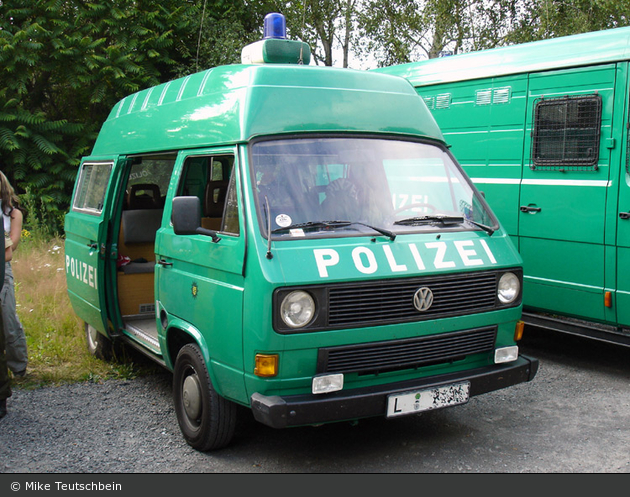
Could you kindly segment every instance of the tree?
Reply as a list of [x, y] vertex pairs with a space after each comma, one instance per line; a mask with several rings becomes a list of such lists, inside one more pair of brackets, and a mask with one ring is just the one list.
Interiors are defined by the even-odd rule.
[[409, 62], [425, 58], [433, 58], [439, 56], [442, 52], [455, 53], [494, 47], [505, 43], [507, 36], [518, 21], [524, 0], [367, 0], [359, 21], [361, 33], [367, 40], [364, 47], [364, 52], [375, 53], [379, 65], [383, 66]]
[[186, 11], [191, 34], [188, 38], [181, 40], [178, 44], [178, 55], [177, 74], [181, 76], [216, 66], [235, 63], [240, 63], [241, 51], [244, 46], [260, 39], [263, 31], [263, 18], [266, 13], [275, 11], [271, 1], [223, 0], [197, 0], [195, 4]]
[[607, 29], [630, 25], [630, 0], [529, 0], [521, 13], [518, 25], [508, 37], [506, 41], [510, 43], [519, 43]]
[[289, 37], [303, 41], [309, 44], [313, 60], [316, 64], [331, 66], [335, 63], [335, 50], [338, 46], [341, 51], [343, 67], [348, 67], [349, 56], [354, 42], [355, 20], [360, 0], [301, 0], [294, 2], [284, 2], [276, 1], [271, 4], [275, 11], [283, 14], [286, 18]]
[[62, 215], [67, 208], [80, 157], [90, 150], [98, 130], [115, 102], [125, 95], [170, 79], [173, 66], [174, 40], [188, 35], [186, 9], [191, 8], [187, 3], [174, 0], [122, 0], [91, 3], [78, 0], [11, 0], [0, 5], [0, 154], [2, 168], [19, 192], [30, 191], [41, 200], [41, 210], [38, 214], [53, 224], [52, 229], [60, 232]]

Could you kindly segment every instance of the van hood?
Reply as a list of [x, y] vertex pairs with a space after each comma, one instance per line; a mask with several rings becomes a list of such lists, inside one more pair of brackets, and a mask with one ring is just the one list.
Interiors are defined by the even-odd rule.
[[272, 241], [273, 260], [263, 260], [261, 264], [277, 264], [285, 284], [318, 284], [334, 282], [361, 281], [376, 279], [394, 278], [441, 274], [448, 272], [474, 271], [522, 266], [521, 258], [508, 236], [497, 233], [490, 237], [484, 232], [467, 232], [442, 234], [400, 235], [393, 241], [383, 237], [357, 237], [336, 239]]

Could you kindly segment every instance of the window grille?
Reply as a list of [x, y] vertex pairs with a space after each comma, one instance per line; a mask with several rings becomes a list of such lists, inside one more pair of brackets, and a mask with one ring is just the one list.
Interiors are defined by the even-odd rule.
[[450, 93], [446, 93], [444, 94], [440, 94], [436, 96], [436, 100], [435, 107], [438, 109], [445, 109], [450, 107], [451, 103], [451, 95]]
[[491, 104], [492, 100], [492, 92], [491, 88], [486, 90], [477, 90], [476, 93], [476, 105], [480, 106], [481, 105], [487, 105]]
[[595, 95], [578, 96], [544, 99], [539, 99], [535, 102], [534, 123], [532, 134], [532, 169], [567, 170], [596, 170], [599, 156], [599, 150], [602, 104], [601, 95]]

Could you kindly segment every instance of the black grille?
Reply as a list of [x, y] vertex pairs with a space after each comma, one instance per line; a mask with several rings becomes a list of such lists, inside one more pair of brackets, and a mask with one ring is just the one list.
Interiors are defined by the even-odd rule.
[[[497, 293], [497, 272], [477, 272], [450, 276], [417, 278], [381, 281], [369, 284], [334, 286], [329, 289], [328, 326], [333, 327], [406, 322], [489, 311], [496, 307]], [[421, 312], [414, 307], [414, 294], [422, 287], [429, 287], [433, 294], [433, 304], [428, 310]]]
[[325, 348], [319, 349], [317, 372], [322, 373], [348, 373], [371, 374], [388, 371], [409, 369], [418, 367], [455, 361], [472, 354], [493, 351], [496, 334], [496, 326], [482, 328], [402, 340], [380, 342], [367, 344]]
[[602, 97], [596, 94], [536, 100], [535, 106], [534, 128], [532, 134], [532, 149], [533, 169], [592, 170], [596, 170], [599, 157], [599, 151], [602, 108]]

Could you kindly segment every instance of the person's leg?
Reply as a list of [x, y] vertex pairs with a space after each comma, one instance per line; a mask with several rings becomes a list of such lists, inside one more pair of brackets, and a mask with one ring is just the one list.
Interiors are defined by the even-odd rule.
[[5, 351], [4, 328], [2, 320], [0, 315], [0, 418], [4, 417], [7, 414], [6, 399], [12, 395], [10, 380], [6, 360]]
[[17, 376], [22, 376], [25, 374], [28, 360], [27, 347], [25, 333], [22, 325], [17, 314], [15, 294], [14, 280], [12, 272], [11, 263], [5, 263], [5, 279], [3, 288], [0, 294], [0, 299], [2, 307], [5, 341], [7, 367]]

